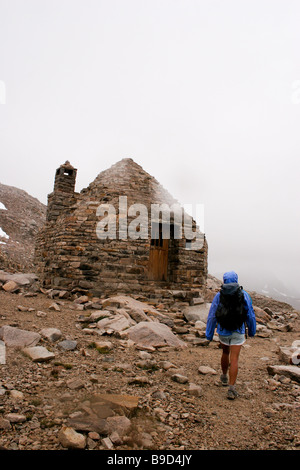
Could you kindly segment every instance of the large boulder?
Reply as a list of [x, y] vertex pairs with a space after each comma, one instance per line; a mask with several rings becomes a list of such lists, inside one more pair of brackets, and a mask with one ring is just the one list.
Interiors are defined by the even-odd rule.
[[206, 323], [209, 311], [211, 304], [209, 303], [205, 303], [203, 304], [202, 304], [191, 306], [185, 308], [183, 313], [185, 318], [188, 322], [193, 322], [202, 321]]
[[117, 308], [121, 308], [125, 309], [132, 319], [137, 322], [146, 321], [150, 321], [148, 316], [159, 317], [159, 312], [155, 308], [151, 306], [146, 303], [139, 301], [129, 296], [123, 295], [119, 295], [108, 298], [102, 301], [102, 305], [104, 308], [108, 308], [112, 306]]
[[97, 327], [100, 331], [102, 330], [106, 332], [110, 331], [114, 333], [118, 333], [127, 329], [133, 324], [132, 320], [125, 317], [125, 316], [121, 314], [117, 314], [112, 316], [105, 318], [102, 319], [97, 322]]
[[127, 330], [128, 338], [130, 339], [140, 346], [146, 348], [150, 347], [158, 348], [166, 346], [179, 347], [186, 347], [186, 344], [175, 335], [167, 325], [157, 322], [141, 322]]
[[271, 319], [272, 318], [269, 313], [262, 309], [256, 306], [253, 307], [256, 319], [259, 323], [264, 323], [262, 324], [269, 322]]
[[4, 271], [0, 270], [0, 281], [3, 282], [13, 282], [17, 284], [15, 285], [22, 286], [29, 285], [37, 281], [38, 279], [37, 275], [33, 273], [8, 273]]
[[33, 332], [6, 325], [0, 328], [0, 340], [4, 341], [5, 345], [9, 347], [18, 347], [23, 348], [27, 347], [34, 346], [40, 341], [41, 337], [38, 333]]

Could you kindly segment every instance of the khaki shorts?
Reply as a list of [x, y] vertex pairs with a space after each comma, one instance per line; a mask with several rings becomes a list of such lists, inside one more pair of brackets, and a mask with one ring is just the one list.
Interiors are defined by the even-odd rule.
[[242, 345], [245, 341], [246, 340], [245, 335], [237, 332], [233, 332], [232, 334], [227, 336], [221, 335], [219, 335], [220, 342], [225, 345], [229, 346], [234, 345]]

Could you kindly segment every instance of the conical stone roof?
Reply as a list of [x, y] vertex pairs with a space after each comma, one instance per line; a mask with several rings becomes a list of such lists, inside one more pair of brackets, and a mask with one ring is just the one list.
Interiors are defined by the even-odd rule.
[[84, 199], [89, 198], [95, 198], [100, 202], [104, 200], [106, 202], [114, 201], [118, 196], [127, 196], [129, 204], [142, 203], [148, 206], [154, 203], [165, 203], [170, 205], [175, 204], [179, 204], [163, 186], [152, 176], [148, 173], [138, 164], [131, 158], [124, 158], [109, 168], [101, 172], [89, 186], [81, 192]]

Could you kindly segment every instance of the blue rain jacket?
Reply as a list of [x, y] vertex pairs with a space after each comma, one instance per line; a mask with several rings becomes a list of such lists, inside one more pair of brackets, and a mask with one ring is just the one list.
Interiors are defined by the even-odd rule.
[[[220, 293], [217, 293], [214, 298], [211, 305], [208, 316], [206, 327], [206, 337], [210, 342], [212, 339], [217, 325], [217, 333], [221, 335], [228, 336], [233, 332], [221, 327], [217, 322], [215, 315], [220, 299]], [[250, 337], [255, 335], [256, 331], [256, 320], [251, 298], [247, 292], [243, 290], [247, 312], [247, 317], [246, 322], [248, 329], [248, 334]], [[233, 271], [224, 273], [223, 280], [224, 284], [233, 283], [238, 283], [238, 275]], [[245, 326], [244, 324], [235, 331], [244, 335], [245, 331]]]

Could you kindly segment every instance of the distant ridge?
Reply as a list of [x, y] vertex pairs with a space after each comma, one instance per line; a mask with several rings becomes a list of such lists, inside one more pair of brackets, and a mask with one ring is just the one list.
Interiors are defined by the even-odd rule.
[[36, 233], [44, 224], [46, 216], [46, 206], [23, 190], [12, 186], [5, 185], [0, 183], [0, 269], [14, 271], [26, 271], [34, 269], [33, 260], [35, 240]]

